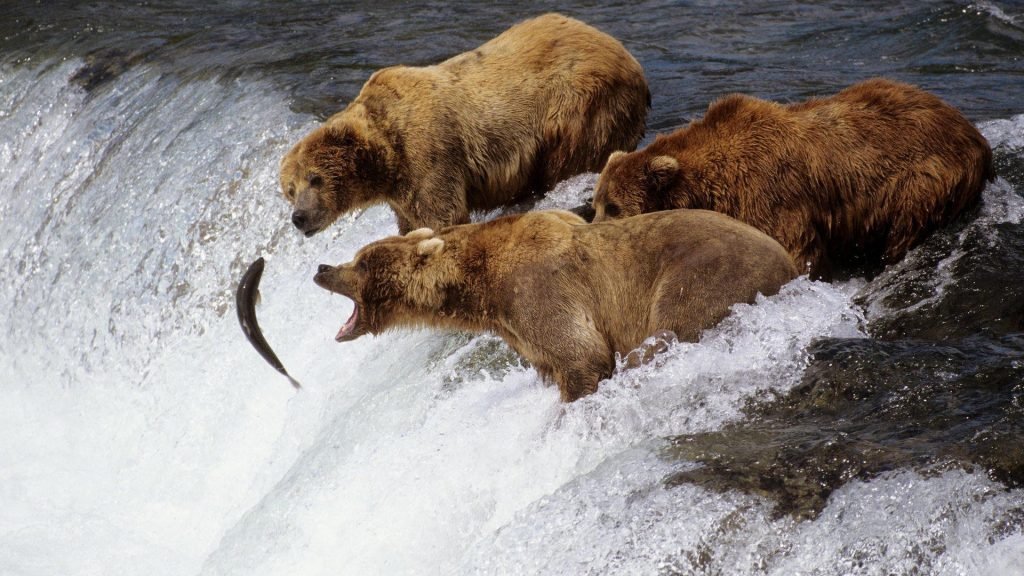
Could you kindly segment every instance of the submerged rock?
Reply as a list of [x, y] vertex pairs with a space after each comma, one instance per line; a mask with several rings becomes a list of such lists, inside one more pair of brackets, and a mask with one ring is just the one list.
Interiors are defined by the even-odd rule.
[[908, 338], [943, 340], [956, 339], [979, 333], [997, 335], [1024, 331], [1024, 200], [1018, 191], [1024, 189], [1024, 160], [1002, 148], [994, 150], [994, 160], [999, 179], [987, 187], [981, 206], [972, 217], [932, 235], [903, 261], [888, 268], [864, 288], [857, 300], [869, 313], [868, 330], [873, 337], [890, 340]]
[[984, 470], [992, 478], [1012, 488], [1024, 485], [1024, 328], [1024, 198], [1017, 192], [1024, 183], [1024, 160], [997, 147], [995, 158], [1000, 178], [986, 190], [982, 205], [972, 217], [934, 234], [903, 261], [890, 267], [863, 287], [855, 300], [866, 310], [868, 339], [823, 339], [808, 347], [809, 362], [800, 383], [784, 396], [747, 406], [748, 418], [717, 431], [673, 437], [665, 455], [699, 465], [667, 478], [669, 484], [690, 482], [717, 489], [738, 489], [774, 498], [777, 513], [811, 518], [821, 511], [833, 491], [852, 479], [869, 479], [887, 471], [908, 468], [926, 472], [955, 467]]
[[1024, 375], [1024, 334], [1013, 334], [994, 339], [975, 337], [948, 344], [914, 341], [892, 342], [864, 339], [826, 339], [811, 345], [811, 360], [800, 384], [783, 398], [747, 407], [749, 418], [718, 431], [673, 437], [665, 453], [666, 457], [700, 463], [700, 467], [676, 473], [665, 480], [669, 485], [690, 482], [718, 490], [737, 489], [770, 497], [776, 501], [776, 513], [812, 518], [821, 511], [832, 491], [852, 479], [868, 479], [886, 471], [909, 467], [932, 472], [954, 466], [985, 469], [991, 477], [1012, 488], [1024, 485]]
[[78, 85], [88, 93], [106, 84], [119, 76], [132, 67], [146, 60], [150, 54], [160, 43], [156, 42], [151, 42], [138, 48], [131, 49], [117, 48], [107, 48], [98, 50], [85, 56], [83, 65], [70, 78], [70, 82]]

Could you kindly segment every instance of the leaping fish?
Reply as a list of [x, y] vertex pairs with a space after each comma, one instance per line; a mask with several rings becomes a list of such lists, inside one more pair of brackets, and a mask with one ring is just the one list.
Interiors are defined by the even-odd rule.
[[297, 389], [301, 388], [299, 382], [290, 376], [265, 339], [258, 324], [255, 311], [255, 306], [260, 297], [258, 288], [264, 268], [264, 257], [259, 257], [249, 267], [243, 276], [238, 286], [236, 296], [236, 308], [240, 325], [248, 340], [262, 357], [279, 372], [288, 378], [291, 384]]

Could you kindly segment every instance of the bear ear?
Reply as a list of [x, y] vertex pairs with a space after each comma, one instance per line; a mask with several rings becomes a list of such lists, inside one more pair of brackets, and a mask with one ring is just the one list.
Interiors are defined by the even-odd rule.
[[437, 238], [428, 238], [420, 241], [417, 245], [417, 253], [422, 256], [428, 256], [437, 254], [441, 252], [445, 243], [443, 239]]
[[673, 157], [665, 155], [651, 157], [647, 162], [645, 168], [646, 173], [649, 180], [657, 189], [663, 189], [674, 179], [679, 169], [678, 161]]
[[406, 233], [405, 237], [413, 240], [418, 239], [425, 239], [430, 238], [434, 236], [434, 232], [431, 228], [427, 227], [423, 227], [411, 231]]
[[620, 158], [626, 155], [626, 152], [620, 150], [616, 150], [611, 153], [608, 158], [605, 165], [607, 167], [611, 162]]

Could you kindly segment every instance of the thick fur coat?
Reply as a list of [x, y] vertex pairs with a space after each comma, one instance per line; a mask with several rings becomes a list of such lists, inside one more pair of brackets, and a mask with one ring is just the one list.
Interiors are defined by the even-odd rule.
[[280, 181], [283, 196], [294, 205], [293, 223], [308, 236], [322, 230], [347, 211], [385, 202], [396, 212], [400, 232], [426, 226], [435, 228], [469, 221], [470, 211], [496, 208], [545, 191], [570, 175], [599, 171], [612, 151], [634, 149], [643, 135], [650, 96], [641, 66], [617, 40], [579, 21], [557, 14], [548, 14], [520, 23], [475, 50], [456, 56], [437, 65], [422, 67], [397, 66], [374, 72], [353, 102], [298, 142], [282, 159]]
[[352, 262], [338, 266], [321, 265], [314, 281], [323, 288], [350, 297], [356, 306], [335, 339], [345, 341], [399, 327], [440, 327], [498, 334], [543, 376], [557, 384], [566, 402], [595, 391], [599, 382], [613, 374], [616, 354], [626, 355], [638, 348], [648, 336], [672, 333], [681, 340], [696, 341], [703, 330], [717, 324], [738, 302], [753, 302], [758, 293], [771, 295], [797, 274], [790, 257], [778, 243], [756, 229], [718, 213], [700, 210], [674, 210], [592, 225], [572, 213], [561, 211], [534, 212], [503, 217], [489, 222], [449, 227], [436, 234], [427, 228], [374, 242], [360, 249]]
[[875, 78], [850, 87], [833, 96], [785, 105], [741, 95], [730, 95], [712, 103], [704, 117], [632, 154], [612, 154], [599, 179], [594, 198], [595, 221], [675, 208], [701, 208], [722, 212], [759, 228], [780, 242], [791, 254], [802, 272], [828, 279], [834, 266], [865, 266], [868, 271], [902, 259], [909, 248], [977, 203], [987, 180], [993, 177], [990, 145], [959, 111], [915, 86]]

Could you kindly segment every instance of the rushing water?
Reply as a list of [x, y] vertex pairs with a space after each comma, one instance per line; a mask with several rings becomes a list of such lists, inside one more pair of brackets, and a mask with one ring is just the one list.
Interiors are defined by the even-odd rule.
[[[1024, 100], [1024, 8], [1014, 2], [759, 2], [467, 4], [217, 2], [211, 3], [21, 2], [0, 7], [0, 575], [371, 574], [1024, 574]], [[322, 235], [305, 240], [291, 228], [275, 184], [278, 160], [291, 144], [356, 93], [372, 70], [395, 63], [424, 64], [473, 47], [522, 18], [547, 10], [562, 10], [619, 37], [644, 66], [654, 95], [647, 138], [700, 114], [710, 100], [735, 90], [784, 101], [825, 94], [875, 74], [918, 83], [965, 111], [994, 145], [999, 176], [976, 213], [932, 238], [877, 278], [830, 285], [797, 278], [778, 295], [744, 306], [696, 344], [678, 344], [652, 365], [618, 373], [593, 396], [567, 406], [497, 338], [431, 331], [399, 332], [338, 346], [331, 339], [351, 305], [310, 282], [317, 263], [346, 261], [360, 245], [396, 230], [391, 212], [378, 208], [348, 216]], [[267, 257], [260, 320], [269, 341], [304, 388], [297, 393], [249, 348], [233, 313], [233, 287], [248, 263], [260, 255]], [[541, 204], [570, 207], [589, 194], [595, 177], [586, 175], [565, 182]]]

